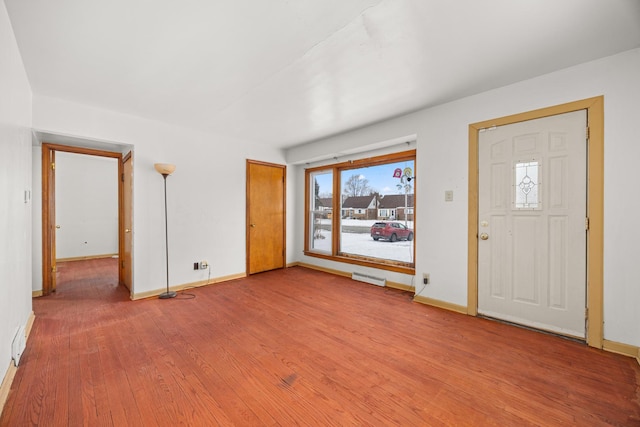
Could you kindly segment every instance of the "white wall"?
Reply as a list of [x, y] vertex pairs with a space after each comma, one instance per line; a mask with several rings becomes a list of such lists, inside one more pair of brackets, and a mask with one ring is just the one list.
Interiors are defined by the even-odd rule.
[[[640, 288], [637, 284], [640, 268], [637, 258], [640, 230], [635, 223], [640, 207], [640, 199], [633, 192], [640, 152], [637, 124], [640, 114], [640, 48], [619, 54], [421, 111], [311, 144], [294, 148], [287, 153], [288, 163], [299, 163], [329, 153], [355, 149], [373, 142], [391, 140], [403, 135], [417, 134], [417, 172], [416, 273], [420, 278], [423, 272], [431, 274], [431, 283], [421, 292], [423, 296], [465, 306], [467, 296], [468, 124], [600, 95], [605, 96], [605, 192], [604, 295], [605, 339], [640, 346]], [[297, 259], [304, 262], [347, 271], [353, 270], [350, 266], [302, 255], [304, 218], [303, 209], [298, 202], [295, 222]], [[394, 281], [410, 284], [413, 277], [377, 272]], [[296, 183], [304, 182], [304, 166], [298, 166], [290, 172], [296, 175]], [[304, 185], [297, 185], [295, 200], [304, 200]], [[454, 190], [454, 202], [444, 202], [444, 190]]]
[[31, 312], [31, 202], [25, 199], [25, 191], [31, 192], [31, 110], [32, 94], [4, 3], [0, 1], [0, 253], [0, 382], [11, 362], [11, 343], [20, 326], [25, 326]]
[[[266, 149], [260, 144], [217, 135], [209, 135], [166, 124], [41, 96], [35, 96], [33, 103], [33, 126], [40, 131], [133, 145], [133, 218], [134, 294], [163, 289], [166, 282], [165, 267], [163, 178], [153, 168], [154, 162], [176, 163], [177, 169], [167, 180], [169, 233], [170, 285], [178, 285], [207, 279], [207, 270], [193, 271], [193, 261], [207, 260], [211, 266], [211, 278], [245, 274], [245, 163], [247, 158], [283, 164], [285, 155], [278, 150]], [[34, 288], [41, 289], [41, 277], [34, 277]], [[40, 236], [39, 224], [34, 224], [34, 240]], [[291, 259], [293, 254], [288, 253], [286, 258]], [[41, 255], [34, 253], [34, 258]]]
[[118, 253], [118, 159], [62, 152], [56, 152], [56, 224], [60, 226], [56, 233], [56, 257], [60, 259], [101, 255]]

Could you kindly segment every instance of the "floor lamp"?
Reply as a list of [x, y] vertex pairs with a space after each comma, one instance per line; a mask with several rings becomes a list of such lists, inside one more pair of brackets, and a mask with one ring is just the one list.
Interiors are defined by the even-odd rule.
[[159, 295], [159, 299], [167, 299], [176, 297], [176, 291], [169, 291], [169, 276], [168, 243], [168, 231], [167, 208], [167, 199], [166, 182], [166, 178], [170, 175], [175, 171], [176, 166], [172, 164], [156, 163], [154, 166], [157, 172], [163, 176], [164, 180], [164, 196], [165, 218], [165, 239], [166, 261], [166, 292]]

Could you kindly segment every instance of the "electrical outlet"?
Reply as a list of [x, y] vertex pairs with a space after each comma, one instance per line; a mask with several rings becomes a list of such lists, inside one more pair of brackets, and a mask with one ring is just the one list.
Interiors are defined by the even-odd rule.
[[430, 276], [428, 273], [423, 273], [423, 284], [425, 285], [429, 284]]
[[196, 270], [201, 270], [208, 269], [209, 267], [209, 265], [207, 261], [202, 261], [198, 262], [194, 262], [193, 265], [193, 269]]

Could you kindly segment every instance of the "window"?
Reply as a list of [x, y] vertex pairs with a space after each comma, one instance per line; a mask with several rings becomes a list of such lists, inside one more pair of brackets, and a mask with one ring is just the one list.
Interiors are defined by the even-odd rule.
[[[332, 228], [331, 216], [327, 214], [325, 203], [328, 199], [333, 203], [331, 196], [332, 181], [333, 171], [320, 171], [312, 173], [310, 180], [312, 187], [306, 191], [311, 194], [309, 208], [307, 233], [309, 236], [309, 249], [322, 253], [331, 253]], [[324, 193], [319, 192], [321, 188], [325, 189]]]
[[527, 162], [519, 162], [515, 164], [514, 169], [515, 174], [514, 179], [515, 183], [514, 188], [515, 209], [541, 209], [539, 193], [539, 161], [529, 161]]
[[[307, 213], [306, 217], [305, 254], [357, 264], [414, 274], [415, 226], [414, 218], [415, 184], [415, 150], [316, 168], [306, 169], [306, 198]], [[330, 202], [332, 211], [341, 215], [329, 215], [320, 205], [327, 206]], [[389, 226], [381, 228], [372, 226], [382, 222]]]

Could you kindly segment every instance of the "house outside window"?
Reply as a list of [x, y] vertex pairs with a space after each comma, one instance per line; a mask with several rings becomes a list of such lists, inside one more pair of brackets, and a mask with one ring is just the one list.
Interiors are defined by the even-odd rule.
[[[415, 183], [412, 179], [415, 174], [415, 150], [359, 160], [355, 160], [306, 170], [307, 221], [304, 254], [350, 263], [413, 274], [415, 241], [414, 204]], [[389, 241], [377, 237], [375, 241], [371, 235], [371, 226], [378, 221], [397, 222], [412, 230], [412, 239], [400, 239]], [[331, 211], [341, 213], [330, 218], [320, 215], [328, 208], [328, 199], [332, 201]], [[316, 200], [322, 200], [319, 206], [314, 204]], [[339, 188], [340, 194], [332, 194]]]
[[307, 193], [309, 196], [309, 208], [307, 218], [308, 225], [306, 233], [308, 240], [308, 247], [315, 252], [327, 254], [331, 252], [332, 223], [330, 218], [327, 214], [327, 209], [330, 213], [333, 208], [333, 199], [330, 197], [321, 197], [320, 188], [325, 187], [331, 183], [333, 178], [333, 170], [319, 170], [310, 175], [311, 188], [307, 188]]

